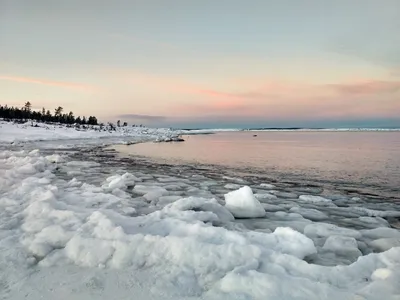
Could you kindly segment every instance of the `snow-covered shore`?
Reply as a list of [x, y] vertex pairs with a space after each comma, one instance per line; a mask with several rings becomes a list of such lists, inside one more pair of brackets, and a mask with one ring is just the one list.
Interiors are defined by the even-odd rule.
[[116, 127], [115, 130], [110, 130], [109, 128], [105, 127], [101, 129], [100, 126], [87, 125], [84, 129], [82, 125], [80, 128], [70, 127], [60, 124], [49, 124], [33, 122], [29, 121], [23, 124], [18, 124], [11, 122], [0, 121], [0, 142], [7, 142], [11, 143], [35, 141], [73, 140], [84, 139], [90, 139], [92, 140], [101, 138], [103, 141], [107, 139], [114, 139], [129, 140], [130, 137], [139, 141], [142, 138], [147, 141], [148, 140], [161, 141], [170, 139], [176, 137], [179, 133], [169, 129], [163, 128], [155, 129], [139, 127]]
[[[34, 127], [6, 127], [0, 128], [0, 143], [4, 141], [0, 158], [0, 299], [275, 299], [400, 299], [400, 231], [391, 227], [389, 221], [400, 217], [400, 203], [369, 203], [357, 198], [340, 195], [321, 195], [317, 189], [286, 189], [278, 184], [249, 182], [244, 179], [225, 176], [210, 178], [206, 174], [178, 172], [167, 170], [148, 171], [133, 164], [122, 165], [118, 158], [99, 158], [99, 153], [86, 151], [74, 156], [67, 152], [49, 153], [43, 150], [32, 150], [24, 144], [7, 148], [10, 142], [44, 140], [39, 146], [45, 149], [47, 143], [73, 143], [78, 139], [84, 139], [92, 145], [103, 143], [96, 132], [75, 133], [65, 129], [38, 129]], [[155, 130], [127, 133], [113, 133], [143, 141], [173, 136], [173, 131]]]

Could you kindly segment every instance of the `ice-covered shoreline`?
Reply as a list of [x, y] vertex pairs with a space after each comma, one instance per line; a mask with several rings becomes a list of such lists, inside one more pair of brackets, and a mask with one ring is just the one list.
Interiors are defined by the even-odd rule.
[[[5, 299], [109, 299], [126, 299], [134, 296], [138, 299], [346, 299], [397, 299], [400, 294], [400, 231], [391, 227], [387, 219], [400, 217], [400, 204], [387, 202], [368, 203], [362, 199], [340, 195], [322, 195], [319, 189], [299, 187], [289, 189], [278, 183], [260, 182], [219, 174], [209, 176], [194, 169], [153, 167], [150, 171], [131, 160], [119, 158], [115, 153], [106, 153], [101, 149], [81, 150], [79, 142], [71, 151], [48, 151], [54, 140], [37, 144], [42, 150], [31, 150], [36, 144], [27, 146], [23, 144], [0, 151], [0, 267], [0, 295]], [[154, 136], [142, 135], [141, 140], [154, 140]], [[57, 140], [56, 143], [75, 143], [75, 140]], [[90, 145], [102, 144], [100, 140], [92, 139]]]
[[133, 127], [129, 126], [123, 127], [115, 127], [114, 131], [106, 127], [102, 128], [98, 125], [89, 125], [84, 128], [81, 126], [77, 128], [73, 126], [69, 127], [62, 124], [50, 124], [28, 121], [22, 124], [0, 121], [0, 142], [5, 143], [13, 143], [45, 141], [50, 141], [87, 140], [92, 141], [92, 144], [96, 144], [96, 139], [101, 139], [97, 144], [107, 142], [107, 138], [113, 143], [121, 143], [147, 141], [168, 141], [179, 136], [179, 132], [166, 128], [159, 128]]

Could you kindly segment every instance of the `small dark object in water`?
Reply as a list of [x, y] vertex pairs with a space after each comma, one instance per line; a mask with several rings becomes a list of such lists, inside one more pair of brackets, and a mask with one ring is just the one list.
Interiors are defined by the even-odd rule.
[[172, 141], [175, 142], [181, 142], [185, 141], [183, 138], [179, 137], [175, 138], [173, 138]]
[[171, 138], [165, 139], [164, 142], [181, 142], [185, 141], [183, 138], [179, 137], [173, 137]]

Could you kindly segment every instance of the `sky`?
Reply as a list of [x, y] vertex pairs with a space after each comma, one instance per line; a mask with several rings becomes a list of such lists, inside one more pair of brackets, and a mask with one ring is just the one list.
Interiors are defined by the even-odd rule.
[[248, 0], [109, 0], [0, 0], [0, 105], [21, 106], [29, 100], [35, 108], [45, 107], [52, 110], [59, 106], [80, 116], [96, 115], [103, 122], [119, 120], [156, 127], [201, 128], [296, 127], [400, 127], [400, 0]]

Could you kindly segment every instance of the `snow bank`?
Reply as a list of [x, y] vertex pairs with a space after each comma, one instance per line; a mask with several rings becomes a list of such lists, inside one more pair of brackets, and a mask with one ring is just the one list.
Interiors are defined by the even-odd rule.
[[264, 217], [266, 213], [263, 207], [259, 201], [254, 195], [250, 187], [244, 186], [238, 190], [230, 192], [225, 195], [225, 202], [226, 202], [225, 206], [235, 217], [240, 218], [255, 218]]
[[[91, 126], [86, 129], [77, 129], [60, 124], [47, 124], [34, 122], [34, 127], [30, 121], [25, 124], [15, 124], [11, 122], [0, 121], [0, 142], [5, 142], [9, 143], [33, 141], [65, 140], [78, 139], [91, 139], [94, 143], [97, 139], [118, 138], [122, 138], [121, 143], [133, 140], [139, 142], [144, 139], [147, 140], [162, 141], [177, 137], [178, 133], [169, 129], [154, 129], [139, 127], [117, 127], [115, 131], [101, 130], [99, 126]], [[97, 144], [101, 141], [97, 140]]]
[[[302, 214], [318, 215], [311, 209], [288, 213], [284, 212], [268, 213], [267, 218], [255, 220], [259, 226], [271, 225], [271, 229], [264, 232], [244, 228], [233, 216], [250, 218], [265, 216], [266, 212], [248, 186], [225, 195], [225, 207], [222, 200], [194, 196], [179, 198], [164, 187], [172, 182], [166, 179], [158, 186], [130, 173], [103, 177], [99, 184], [88, 184], [84, 178], [66, 178], [58, 174], [61, 168], [79, 168], [79, 163], [69, 163], [67, 157], [42, 156], [38, 151], [27, 152], [3, 151], [0, 155], [0, 271], [0, 296], [6, 299], [36, 298], [101, 299], [126, 299], [134, 295], [140, 299], [355, 299], [396, 299], [400, 292], [400, 247], [396, 247], [399, 236], [395, 229], [381, 228], [360, 231], [341, 227], [326, 223], [316, 223], [303, 219]], [[361, 256], [352, 264], [329, 267], [310, 263], [320, 250], [333, 255], [360, 256], [361, 239], [374, 241], [372, 246], [388, 251]], [[164, 194], [153, 201], [155, 210], [139, 216], [131, 214], [149, 206], [144, 196], [151, 193]], [[283, 226], [289, 224], [303, 223], [304, 231]], [[133, 199], [132, 193], [142, 195]], [[253, 224], [250, 220], [239, 220]]]

